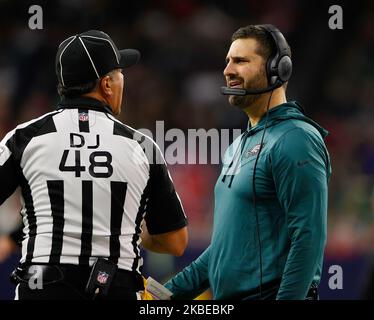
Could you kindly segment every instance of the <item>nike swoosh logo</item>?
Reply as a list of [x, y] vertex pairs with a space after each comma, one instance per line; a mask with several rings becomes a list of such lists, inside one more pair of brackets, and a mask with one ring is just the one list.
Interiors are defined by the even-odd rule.
[[309, 163], [310, 162], [309, 158], [308, 160], [300, 161], [297, 162], [297, 166], [301, 167], [304, 166], [304, 165]]

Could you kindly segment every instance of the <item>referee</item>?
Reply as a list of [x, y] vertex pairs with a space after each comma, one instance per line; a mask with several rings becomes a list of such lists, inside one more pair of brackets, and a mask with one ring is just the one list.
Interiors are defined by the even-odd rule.
[[142, 260], [139, 246], [141, 241], [147, 250], [181, 256], [187, 244], [187, 219], [159, 148], [151, 139], [117, 120], [114, 116], [120, 114], [124, 82], [122, 69], [137, 64], [141, 54], [135, 49], [119, 50], [109, 36], [102, 31], [92, 30], [66, 38], [60, 45], [56, 57], [56, 72], [58, 79], [58, 90], [61, 100], [56, 110], [18, 126], [6, 135], [0, 144], [0, 174], [4, 182], [0, 187], [0, 205], [20, 186], [22, 191], [22, 209], [23, 227], [22, 254], [19, 266], [11, 276], [18, 284], [16, 288], [16, 299], [136, 299], [144, 288], [141, 274]]

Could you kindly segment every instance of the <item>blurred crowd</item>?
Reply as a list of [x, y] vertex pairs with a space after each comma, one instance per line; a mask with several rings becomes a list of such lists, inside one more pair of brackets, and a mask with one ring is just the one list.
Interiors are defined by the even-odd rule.
[[[122, 1], [82, 1], [68, 0], [31, 2], [2, 0], [0, 6], [0, 138], [19, 123], [40, 115], [55, 108], [59, 100], [56, 90], [57, 81], [54, 72], [54, 60], [58, 43], [72, 34], [90, 29], [100, 29], [110, 34], [119, 47], [134, 47], [142, 52], [142, 60], [138, 66], [126, 70], [124, 104], [121, 120], [135, 128], [146, 128], [154, 132], [156, 120], [165, 120], [165, 129], [179, 128], [185, 131], [191, 128], [246, 128], [246, 116], [228, 104], [227, 98], [220, 95], [219, 88], [224, 84], [223, 71], [231, 34], [239, 27], [247, 24], [274, 23], [285, 35], [292, 49], [294, 72], [289, 84], [287, 95], [289, 100], [297, 100], [305, 107], [307, 114], [331, 132], [326, 141], [331, 156], [333, 172], [330, 185], [327, 256], [347, 257], [359, 254], [374, 254], [374, 128], [372, 124], [374, 93], [374, 2], [335, 2], [343, 7], [344, 30], [330, 30], [328, 26], [328, 5], [317, 5], [307, 1], [286, 0], [282, 1], [268, 0], [211, 1], [184, 0]], [[214, 199], [213, 188], [220, 169], [219, 165], [186, 165], [170, 165], [170, 170], [190, 221], [190, 247], [204, 248], [209, 242], [211, 231]], [[13, 199], [0, 209], [0, 232], [8, 232], [17, 222], [19, 203]], [[28, 6], [38, 3], [43, 9], [43, 30], [28, 29]]]

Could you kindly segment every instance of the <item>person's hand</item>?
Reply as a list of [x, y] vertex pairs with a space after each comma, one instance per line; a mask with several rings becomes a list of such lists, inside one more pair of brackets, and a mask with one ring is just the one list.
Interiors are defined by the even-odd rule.
[[5, 236], [0, 236], [0, 263], [3, 263], [9, 256], [15, 252], [18, 248], [17, 244], [14, 242], [12, 238], [7, 235], [3, 235]]

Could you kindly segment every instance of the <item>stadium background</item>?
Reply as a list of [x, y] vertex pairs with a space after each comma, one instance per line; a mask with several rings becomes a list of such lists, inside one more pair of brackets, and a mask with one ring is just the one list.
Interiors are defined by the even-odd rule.
[[[284, 33], [293, 50], [294, 71], [288, 87], [287, 99], [300, 101], [309, 115], [331, 132], [326, 141], [331, 155], [333, 171], [330, 187], [328, 222], [328, 240], [325, 256], [324, 272], [320, 289], [321, 299], [356, 299], [365, 297], [364, 292], [374, 279], [370, 280], [374, 262], [374, 128], [372, 124], [374, 93], [374, 3], [369, 1], [329, 1], [319, 4], [308, 1], [283, 0], [200, 1], [196, 0], [112, 1], [65, 0], [55, 1], [22, 1], [0, 0], [0, 139], [17, 124], [52, 110], [58, 101], [54, 71], [54, 58], [58, 44], [69, 35], [90, 29], [101, 29], [111, 35], [118, 47], [135, 47], [142, 52], [142, 60], [138, 66], [125, 71], [125, 99], [121, 120], [135, 128], [147, 128], [155, 132], [155, 120], [165, 120], [165, 129], [214, 128], [246, 128], [246, 116], [228, 105], [227, 98], [220, 96], [219, 87], [224, 84], [223, 71], [231, 33], [245, 24], [274, 23]], [[147, 254], [145, 260], [145, 273], [163, 282], [194, 259], [208, 245], [211, 233], [213, 207], [213, 188], [220, 169], [219, 165], [169, 165], [174, 181], [190, 220], [190, 242], [184, 257], [176, 258], [155, 254]], [[5, 233], [13, 228], [18, 218], [18, 194], [0, 207], [0, 233]], [[8, 275], [19, 259], [18, 253], [0, 263], [0, 299], [12, 299], [13, 288], [8, 281]], [[329, 5], [338, 4], [343, 8], [344, 30], [328, 29]], [[43, 30], [28, 29], [28, 7], [38, 3], [43, 9]], [[331, 290], [328, 286], [330, 265], [340, 265], [343, 269], [343, 290]]]

